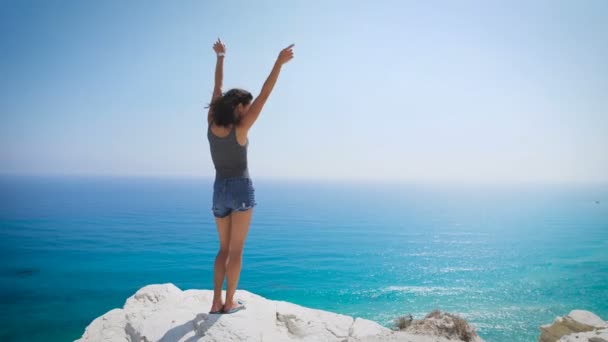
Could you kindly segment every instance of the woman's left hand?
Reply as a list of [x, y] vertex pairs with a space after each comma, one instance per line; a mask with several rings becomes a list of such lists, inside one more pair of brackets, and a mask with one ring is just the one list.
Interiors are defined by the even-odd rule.
[[218, 38], [218, 40], [214, 43], [213, 48], [217, 55], [219, 53], [224, 53], [226, 52], [226, 48], [223, 42]]

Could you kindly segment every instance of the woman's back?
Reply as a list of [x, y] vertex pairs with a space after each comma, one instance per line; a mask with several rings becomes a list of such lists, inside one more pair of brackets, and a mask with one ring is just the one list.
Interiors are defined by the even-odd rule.
[[218, 136], [213, 130], [219, 133], [221, 130], [219, 126], [214, 125], [212, 120], [208, 126], [207, 136], [209, 142], [212, 159], [216, 170], [216, 179], [221, 179], [231, 177], [249, 177], [247, 158], [248, 138], [243, 146], [238, 142], [236, 125], [231, 125], [228, 134], [224, 136]]

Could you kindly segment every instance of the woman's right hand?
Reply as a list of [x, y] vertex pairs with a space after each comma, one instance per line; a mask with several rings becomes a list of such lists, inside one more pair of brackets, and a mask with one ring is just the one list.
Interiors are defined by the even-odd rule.
[[277, 63], [281, 65], [285, 64], [293, 58], [293, 51], [292, 49], [295, 44], [292, 44], [287, 47], [281, 51], [277, 59]]

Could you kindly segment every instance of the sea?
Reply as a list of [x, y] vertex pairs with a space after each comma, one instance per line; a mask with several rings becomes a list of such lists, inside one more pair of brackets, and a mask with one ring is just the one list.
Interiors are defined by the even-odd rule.
[[[575, 309], [589, 310], [608, 321], [608, 184], [524, 183], [496, 184], [428, 183], [376, 181], [284, 180], [253, 178], [256, 200], [251, 226], [247, 237], [238, 287], [268, 298], [376, 321], [390, 329], [396, 318], [410, 314], [419, 319], [436, 308], [459, 315], [472, 324], [483, 339], [494, 342], [538, 341], [540, 326]], [[0, 341], [74, 341], [94, 319], [112, 309], [122, 307], [126, 299], [147, 284], [172, 283], [181, 289], [212, 289], [213, 265], [219, 242], [211, 207], [214, 178], [182, 177], [40, 175], [2, 175], [0, 183]]]

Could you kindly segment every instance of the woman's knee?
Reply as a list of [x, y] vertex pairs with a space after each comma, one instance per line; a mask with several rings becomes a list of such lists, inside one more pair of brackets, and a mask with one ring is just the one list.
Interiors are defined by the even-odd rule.
[[239, 259], [242, 258], [243, 253], [243, 249], [241, 248], [231, 248], [229, 252], [229, 258], [233, 260]]
[[227, 248], [223, 248], [221, 246], [217, 254], [217, 258], [222, 259], [224, 260], [228, 258], [229, 254], [229, 249]]

